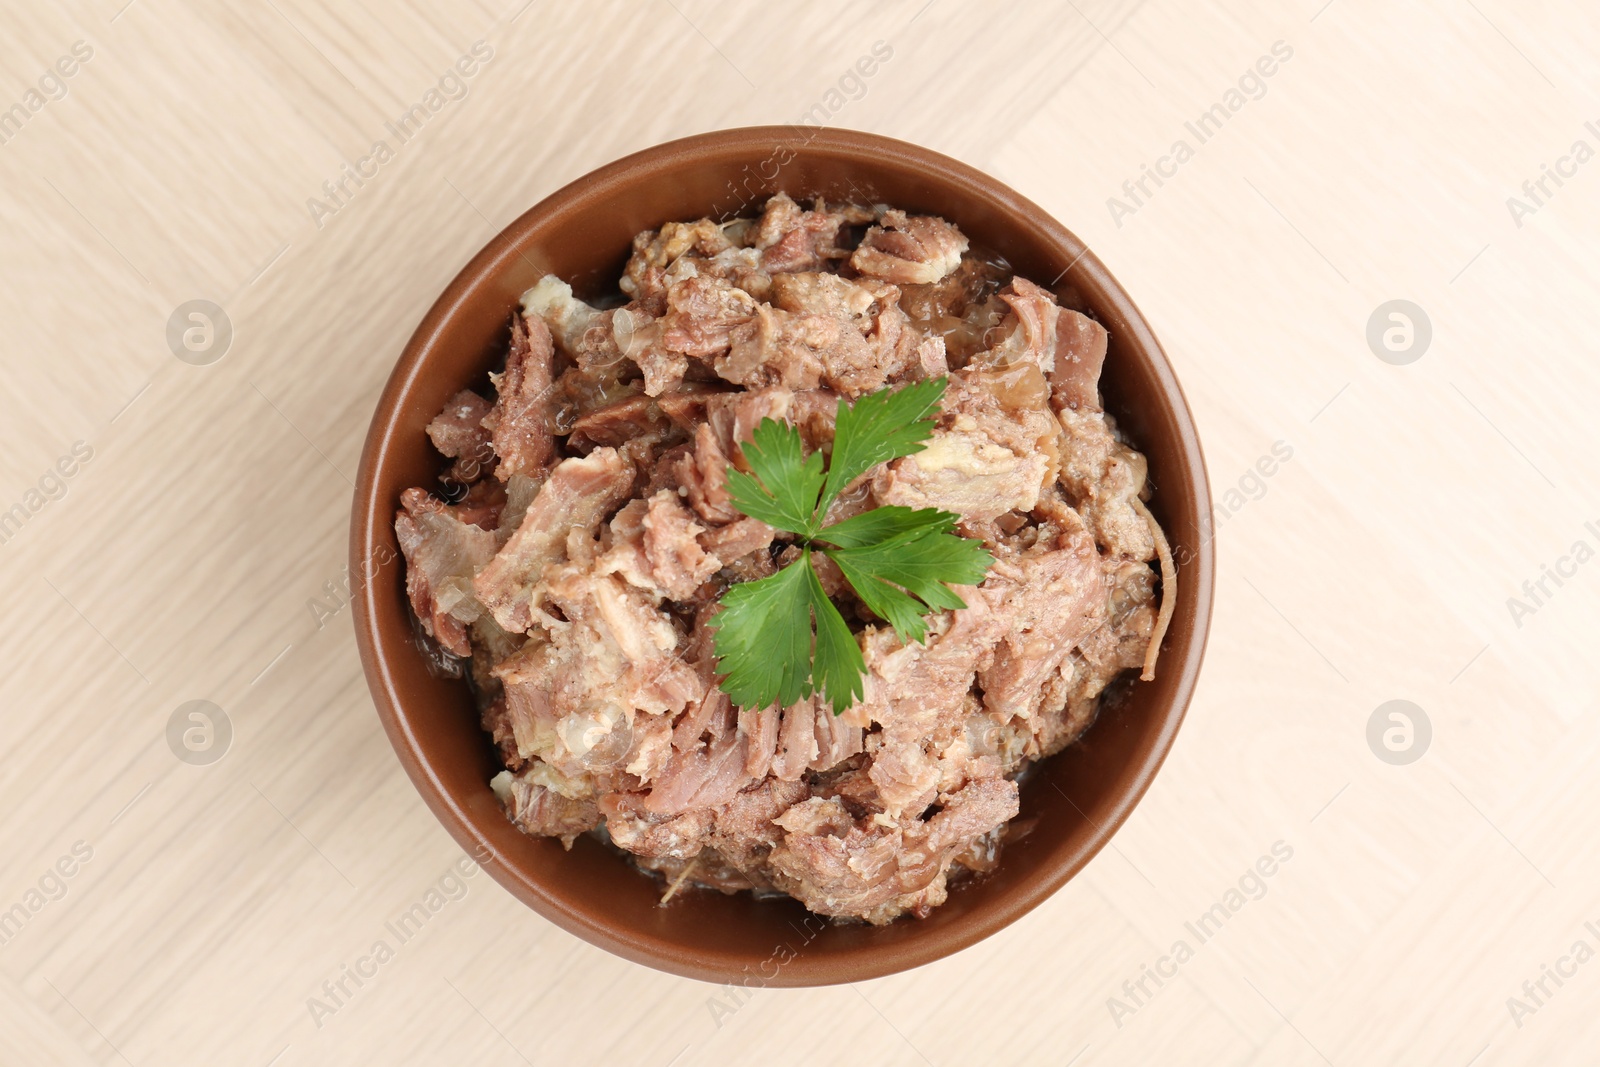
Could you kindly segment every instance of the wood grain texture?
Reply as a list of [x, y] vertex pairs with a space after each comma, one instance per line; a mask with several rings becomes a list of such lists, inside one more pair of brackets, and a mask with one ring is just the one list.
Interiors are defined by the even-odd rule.
[[[1580, 941], [1600, 952], [1600, 716], [1594, 646], [1600, 563], [1585, 563], [1533, 601], [1522, 591], [1582, 542], [1600, 550], [1594, 293], [1600, 280], [1600, 161], [1575, 162], [1575, 141], [1600, 152], [1600, 12], [1591, 4], [1456, 0], [1085, 0], [988, 6], [945, 0], [784, 7], [672, 0], [644, 3], [109, 0], [4, 4], [0, 88], [0, 200], [0, 512], [21, 504], [25, 520], [0, 545], [11, 610], [0, 643], [0, 1064], [349, 1064], [718, 1063], [1408, 1065], [1592, 1064], [1600, 1038], [1600, 961], [1524, 993]], [[1198, 415], [1218, 502], [1219, 591], [1206, 671], [1176, 749], [1138, 812], [1085, 872], [1023, 922], [954, 959], [856, 987], [735, 994], [626, 964], [543, 923], [482, 875], [452, 875], [459, 853], [411, 788], [377, 726], [340, 599], [352, 474], [375, 396], [409, 332], [442, 286], [493, 233], [549, 191], [615, 157], [677, 135], [808, 116], [923, 143], [991, 172], [1051, 210], [1114, 270], [1161, 335]], [[167, 318], [192, 298], [224, 306], [235, 336], [219, 362], [194, 367], [167, 350]], [[1368, 716], [1392, 698], [1415, 702], [1432, 722], [1432, 743], [1419, 762], [1393, 767], [1368, 749]], [[1417, 362], [1390, 366], [1367, 348], [1368, 316], [1392, 298], [1425, 308], [1433, 340]], [[234, 735], [219, 763], [181, 763], [166, 742], [169, 717], [191, 699], [224, 708]], [[479, 42], [494, 53], [404, 144], [387, 129]], [[383, 138], [393, 157], [320, 219], [306, 203]], [[311, 1005], [381, 938], [395, 952], [328, 1012]], [[443, 903], [403, 945], [387, 926], [433, 891]], [[840, 78], [879, 39], [894, 55], [854, 92]], [[1171, 978], [1126, 992], [1181, 939], [1193, 950]], [[1274, 44], [1291, 55], [1225, 105]], [[93, 54], [59, 83], [44, 77], [80, 41]], [[1293, 856], [1259, 882], [1247, 874], [1279, 841]], [[1203, 942], [1189, 928], [1220, 902], [1229, 918]], [[1202, 142], [1189, 127], [1220, 102], [1227, 115]], [[47, 474], [77, 446], [91, 456], [59, 483]], [[1256, 464], [1278, 444], [1293, 453], [1263, 478]]]

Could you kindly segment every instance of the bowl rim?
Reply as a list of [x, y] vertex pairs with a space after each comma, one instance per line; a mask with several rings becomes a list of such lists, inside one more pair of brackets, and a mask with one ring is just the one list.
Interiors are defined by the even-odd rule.
[[354, 630], [363, 671], [383, 728], [410, 780], [440, 823], [472, 858], [515, 897], [561, 928], [620, 957], [684, 977], [722, 983], [738, 972], [727, 955], [695, 954], [639, 931], [621, 930], [571, 907], [505, 857], [477, 826], [478, 817], [451, 798], [411, 725], [406, 699], [390, 667], [396, 654], [380, 632], [374, 563], [395, 510], [398, 501], [380, 497], [384, 460], [404, 426], [400, 401], [418, 379], [458, 309], [502, 272], [546, 218], [581, 210], [619, 184], [670, 173], [683, 159], [709, 156], [758, 160], [776, 144], [801, 142], [800, 151], [874, 156], [925, 170], [977, 197], [1037, 223], [1046, 240], [1071, 255], [1070, 264], [1049, 288], [1056, 288], [1068, 275], [1089, 279], [1126, 324], [1118, 344], [1136, 350], [1148, 366], [1176, 431], [1177, 465], [1192, 491], [1201, 536], [1183, 583], [1195, 598], [1194, 626], [1185, 644], [1163, 649], [1162, 665], [1180, 673], [1147, 754], [1110, 798], [1111, 815], [1097, 822], [1084, 845], [1049, 860], [1033, 877], [962, 922], [928, 930], [927, 936], [901, 939], [881, 952], [818, 960], [808, 967], [803, 952], [765, 986], [814, 986], [881, 977], [950, 955], [1009, 926], [1053, 895], [1108, 844], [1142, 798], [1168, 755], [1191, 701], [1208, 642], [1215, 583], [1211, 493], [1201, 443], [1188, 402], [1159, 341], [1130, 296], [1089, 247], [1035, 203], [979, 170], [929, 149], [881, 135], [827, 127], [751, 126], [712, 131], [666, 142], [637, 151], [579, 177], [546, 196], [502, 229], [460, 269], [417, 325], [384, 385], [363, 445], [353, 499], [349, 546]]

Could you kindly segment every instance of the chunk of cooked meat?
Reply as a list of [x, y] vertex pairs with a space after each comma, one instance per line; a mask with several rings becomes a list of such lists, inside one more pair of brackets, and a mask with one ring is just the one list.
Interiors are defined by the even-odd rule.
[[532, 835], [558, 837], [569, 850], [577, 837], [595, 828], [600, 823], [600, 812], [594, 800], [569, 798], [545, 786], [531, 782], [525, 777], [514, 776], [510, 771], [502, 771], [491, 783], [512, 821], [523, 831]]
[[395, 523], [397, 538], [406, 562], [406, 586], [411, 605], [425, 632], [453, 655], [469, 658], [472, 653], [466, 627], [484, 610], [474, 594], [472, 576], [493, 557], [497, 545], [492, 531], [460, 518], [455, 510], [418, 487], [402, 493], [403, 509], [397, 513]]
[[805, 446], [812, 450], [820, 449], [831, 450], [838, 410], [839, 395], [828, 389], [814, 389], [795, 393], [791, 399], [789, 418], [800, 432]]
[[1071, 494], [1075, 504], [1094, 532], [1098, 543], [1111, 555], [1143, 560], [1155, 559], [1156, 545], [1148, 524], [1133, 504], [1145, 488], [1147, 466], [1144, 456], [1117, 439], [1114, 424], [1101, 412], [1063, 408], [1058, 414], [1064, 432], [1060, 482]]
[[1098, 385], [1109, 342], [1109, 335], [1105, 328], [1082, 313], [1069, 309], [1062, 309], [1057, 320], [1057, 339], [1054, 369], [1050, 376], [1053, 400], [1058, 407], [1077, 409], [1098, 409], [1100, 405]]
[[977, 672], [986, 708], [998, 717], [1028, 716], [1042, 686], [1058, 669], [1070, 651], [1103, 622], [1107, 607], [1100, 558], [1088, 529], [1078, 520], [1073, 528], [1041, 540], [1018, 554], [998, 560], [984, 586], [1002, 594], [995, 611], [1006, 621], [1006, 632], [994, 649], [993, 663]]
[[662, 598], [687, 602], [703, 582], [722, 567], [722, 562], [704, 549], [697, 537], [705, 531], [675, 493], [663, 488], [647, 500], [635, 499], [622, 509], [611, 522], [611, 548], [596, 562], [597, 573], [616, 573], [635, 586]]
[[528, 507], [518, 529], [471, 581], [478, 598], [506, 631], [525, 632], [531, 621], [531, 592], [547, 566], [564, 560], [569, 536], [576, 530], [592, 538], [607, 514], [625, 499], [634, 479], [634, 468], [617, 449], [599, 448], [586, 457], [566, 459], [556, 465]]
[[489, 429], [494, 453], [500, 458], [495, 474], [503, 482], [516, 474], [536, 477], [554, 455], [555, 446], [549, 411], [551, 407], [553, 346], [550, 332], [543, 322], [513, 315], [512, 338], [504, 372], [490, 377], [496, 387], [498, 400], [493, 411], [483, 419], [483, 425]]
[[[802, 344], [808, 359], [815, 359], [821, 382], [832, 390], [852, 398], [880, 389], [888, 382], [908, 380], [920, 366], [916, 350], [921, 338], [907, 329], [909, 318], [898, 306], [899, 290], [891, 284], [850, 281], [828, 273], [776, 274], [771, 284], [778, 328], [763, 333], [772, 351], [764, 356], [765, 363], [781, 362], [784, 345]], [[783, 382], [792, 388], [810, 388], [810, 384], [796, 384], [809, 378], [809, 373]]]
[[702, 257], [711, 257], [733, 247], [722, 226], [709, 219], [702, 219], [692, 223], [667, 222], [657, 231], [645, 231], [635, 236], [632, 253], [619, 284], [624, 293], [645, 304], [664, 305], [666, 296], [665, 272], [684, 256], [697, 253]]
[[476, 482], [488, 468], [494, 457], [491, 434], [484, 421], [494, 409], [494, 405], [471, 390], [462, 390], [455, 395], [429, 424], [426, 431], [436, 450], [442, 455], [458, 460], [450, 469], [450, 479], [462, 483]]
[[710, 425], [703, 422], [696, 430], [692, 448], [669, 461], [670, 471], [697, 513], [708, 522], [727, 523], [739, 518], [739, 514], [732, 504], [726, 485], [726, 475], [729, 459]]
[[723, 567], [754, 553], [764, 551], [771, 545], [776, 531], [763, 521], [748, 517], [742, 517], [726, 525], [699, 533], [699, 541], [705, 551], [716, 558]]
[[644, 810], [663, 813], [679, 813], [695, 808], [714, 807], [731, 801], [752, 782], [745, 767], [749, 739], [736, 732], [691, 748], [672, 752], [664, 769], [656, 778], [644, 803]]
[[751, 440], [755, 430], [764, 419], [787, 422], [795, 395], [783, 386], [772, 386], [760, 389], [713, 395], [707, 398], [706, 422], [723, 453], [740, 469], [749, 470], [742, 457], [742, 444]]
[[[789, 894], [819, 915], [878, 924], [931, 913], [959, 881], [993, 871], [1019, 803], [1018, 776], [1084, 734], [1131, 671], [1150, 678], [1174, 604], [1177, 564], [1149, 508], [1145, 461], [1101, 408], [1098, 383], [1109, 340], [1104, 328], [968, 242], [946, 221], [881, 205], [801, 204], [779, 193], [753, 218], [672, 222], [636, 235], [619, 285], [627, 302], [581, 300], [566, 281], [546, 274], [524, 294], [492, 402], [469, 390], [455, 394], [426, 430], [446, 463], [449, 502], [409, 489], [396, 516], [409, 597], [421, 631], [463, 664], [485, 731], [505, 769], [490, 782], [510, 821], [526, 833], [572, 842], [590, 832], [666, 883], [663, 904], [693, 887]], [[947, 389], [923, 449], [861, 472], [828, 507], [827, 524], [888, 504], [954, 511], [957, 533], [983, 540], [994, 560], [979, 585], [954, 589], [964, 606], [928, 613], [925, 639], [909, 643], [871, 612], [827, 555], [811, 555], [818, 583], [851, 627], [866, 669], [862, 698], [837, 716], [814, 694], [783, 707], [736, 707], [720, 687], [714, 637], [723, 594], [736, 583], [765, 579], [800, 558], [801, 538], [740, 513], [729, 494], [729, 470], [750, 471], [744, 448], [764, 418], [793, 424], [807, 453], [832, 454], [840, 405], [886, 387], [944, 377]]]
[[584, 413], [573, 422], [567, 441], [570, 448], [585, 452], [597, 446], [620, 448], [642, 438], [664, 439], [673, 429], [672, 423], [662, 410], [656, 398], [639, 394], [628, 394]]
[[567, 355], [576, 356], [588, 330], [603, 313], [576, 298], [570, 285], [553, 275], [546, 274], [522, 296], [521, 306], [529, 322], [542, 322]]
[[840, 799], [813, 797], [794, 805], [775, 820], [785, 833], [768, 858], [774, 883], [820, 914], [861, 918], [880, 925], [908, 911], [924, 916], [945, 899], [948, 870], [956, 856], [1015, 816], [1019, 809], [1016, 783], [1003, 779], [989, 779], [971, 783], [949, 797], [929, 820], [905, 819], [883, 823], [875, 817], [855, 818]]
[[1078, 311], [1060, 307], [1051, 293], [1025, 279], [1016, 277], [998, 298], [1011, 309], [999, 326], [1000, 342], [972, 357], [976, 364], [993, 367], [1032, 363], [1048, 378], [1053, 404], [1058, 408], [1099, 410], [1098, 384], [1109, 339], [1106, 329]]
[[862, 643], [867, 669], [864, 700], [844, 713], [846, 719], [864, 726], [874, 722], [879, 727], [865, 742], [874, 759], [867, 775], [877, 788], [882, 804], [891, 814], [919, 810], [931, 802], [942, 777], [939, 763], [945, 751], [960, 740], [968, 712], [967, 701], [980, 665], [992, 657], [995, 644], [1007, 629], [1006, 620], [995, 610], [990, 595], [982, 589], [959, 590], [967, 607], [932, 618], [926, 642], [906, 644], [891, 630], [868, 630]]
[[1023, 278], [1015, 278], [1007, 288], [999, 293], [999, 299], [1011, 309], [1001, 324], [1002, 339], [996, 346], [974, 358], [974, 362], [989, 366], [1006, 366], [1024, 362], [1034, 364], [1046, 377], [1055, 370], [1056, 326], [1060, 310], [1050, 293]]
[[822, 316], [841, 319], [856, 327], [859, 332], [864, 333], [872, 326], [875, 311], [898, 303], [899, 290], [895, 286], [880, 282], [846, 279], [838, 275], [824, 272], [780, 273], [773, 277], [771, 303], [776, 307], [795, 314]]
[[929, 216], [910, 216], [897, 208], [885, 212], [877, 225], [868, 230], [860, 245], [851, 256], [850, 263], [861, 274], [897, 284], [925, 284], [937, 282], [956, 269], [969, 246], [966, 237], [944, 220]]
[[879, 471], [871, 485], [878, 503], [917, 507], [938, 507], [961, 515], [972, 533], [986, 533], [985, 526], [1011, 511], [1032, 511], [1042, 491], [1055, 479], [1059, 464], [1058, 427], [1045, 402], [1048, 394], [1042, 377], [1033, 366], [993, 371], [973, 367], [951, 373], [937, 430], [922, 451], [894, 461]]
[[731, 345], [734, 328], [750, 322], [761, 306], [744, 290], [715, 277], [696, 275], [674, 284], [667, 292], [667, 310], [662, 319], [660, 343], [670, 351], [708, 361], [727, 352]]
[[537, 757], [568, 777], [619, 771], [646, 784], [661, 772], [671, 752], [671, 719], [705, 695], [706, 684], [682, 656], [682, 639], [669, 616], [654, 606], [650, 597], [613, 575], [594, 577], [578, 565], [561, 565], [539, 587], [538, 633], [493, 670], [504, 688], [508, 716], [520, 757]]
[[814, 210], [804, 211], [786, 195], [780, 192], [771, 198], [755, 228], [754, 247], [760, 251], [762, 267], [772, 273], [816, 270], [836, 260], [843, 260], [849, 254], [836, 246], [841, 227], [851, 222], [865, 221], [870, 216], [855, 209], [845, 208], [830, 211], [820, 201]]
[[934, 507], [955, 512], [975, 522], [991, 521], [1013, 510], [1031, 510], [1048, 475], [1048, 461], [1042, 456], [1017, 455], [977, 431], [948, 431], [934, 435], [922, 452], [893, 462], [874, 482], [873, 493], [880, 504], [917, 508]]
[[455, 516], [461, 520], [491, 531], [496, 530], [508, 500], [507, 488], [496, 480], [487, 479], [470, 484], [466, 492], [454, 506]]
[[778, 385], [792, 390], [816, 388], [824, 373], [824, 354], [845, 343], [846, 333], [838, 321], [824, 316], [794, 315], [768, 305], [759, 305], [751, 317], [730, 331], [728, 350], [713, 361], [716, 372], [725, 379], [752, 389]]

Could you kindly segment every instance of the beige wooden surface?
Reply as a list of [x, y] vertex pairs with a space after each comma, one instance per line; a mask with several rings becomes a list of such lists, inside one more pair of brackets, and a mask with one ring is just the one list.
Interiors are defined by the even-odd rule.
[[[702, 0], [602, 4], [271, 0], [7, 0], [0, 22], [0, 109], [18, 104], [0, 146], [0, 512], [20, 504], [0, 551], [8, 608], [0, 655], [0, 1064], [41, 1064], [932, 1064], [1591, 1065], [1600, 1054], [1600, 725], [1595, 648], [1600, 536], [1595, 299], [1600, 267], [1600, 16], [1593, 4], [1494, 0], [1090, 0], [1053, 4], [718, 5]], [[805, 116], [918, 141], [982, 167], [1042, 204], [1089, 242], [1138, 300], [1170, 351], [1201, 425], [1218, 503], [1220, 579], [1207, 666], [1177, 747], [1140, 809], [1086, 871], [1025, 921], [953, 959], [857, 987], [730, 994], [624, 963], [549, 926], [482, 875], [452, 877], [460, 853], [404, 778], [373, 713], [340, 597], [352, 474], [376, 394], [413, 325], [449, 278], [495, 231], [548, 192], [599, 164], [662, 139], [717, 128]], [[201, 367], [175, 359], [164, 338], [173, 309], [194, 298], [223, 305], [235, 335], [222, 359]], [[1431, 320], [1432, 344], [1407, 366], [1380, 361], [1364, 338], [1370, 314], [1390, 299], [1413, 300]], [[1409, 766], [1381, 761], [1367, 742], [1368, 716], [1391, 699], [1414, 701], [1431, 723], [1432, 744]], [[191, 699], [224, 709], [233, 735], [219, 762], [182, 763], [167, 742], [168, 719]], [[404, 144], [387, 128], [480, 41], [491, 52]], [[337, 204], [320, 187], [382, 139], [391, 156]], [[437, 909], [382, 965], [359, 962], [417, 902]], [[1171, 978], [1127, 991], [1181, 939], [1193, 950]], [[1230, 917], [1204, 944], [1186, 927], [1220, 903]], [[1186, 126], [1218, 103], [1229, 117], [1203, 144]], [[1571, 575], [1532, 602], [1521, 586], [1559, 564]], [[323, 987], [358, 965], [375, 974], [334, 1001]], [[847, 75], [878, 40], [893, 52], [867, 79]], [[1171, 175], [1132, 201], [1122, 187], [1159, 163]], [[1278, 844], [1293, 856], [1259, 882], [1247, 873]], [[1272, 75], [1227, 95], [1280, 41]], [[1291, 458], [1253, 476], [1276, 442]]]

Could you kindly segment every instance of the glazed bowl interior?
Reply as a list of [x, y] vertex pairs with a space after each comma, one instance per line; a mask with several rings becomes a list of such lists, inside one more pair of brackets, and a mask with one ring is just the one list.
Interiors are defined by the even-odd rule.
[[[1032, 203], [966, 165], [902, 142], [847, 131], [766, 127], [718, 132], [662, 145], [607, 166], [555, 193], [512, 223], [465, 267], [421, 322], [381, 396], [361, 461], [351, 537], [358, 643], [378, 712], [406, 770], [448, 831], [506, 888], [548, 919], [619, 955], [677, 974], [714, 981], [755, 979], [768, 985], [817, 985], [879, 976], [937, 959], [992, 933], [1036, 906], [1084, 865], [1128, 816], [1167, 753], [1188, 702], [1202, 657], [1211, 603], [1213, 565], [1206, 521], [1211, 509], [1200, 447], [1183, 395], [1154, 337], [1133, 303], [1084, 245]], [[1100, 320], [1112, 337], [1101, 386], [1106, 407], [1149, 461], [1153, 511], [1167, 533], [1180, 568], [1178, 603], [1154, 681], [1132, 686], [1076, 744], [1033, 769], [1023, 782], [1017, 827], [1029, 829], [1006, 844], [998, 871], [957, 889], [927, 920], [905, 918], [885, 927], [826, 924], [792, 900], [692, 891], [661, 907], [660, 884], [590, 837], [566, 851], [557, 840], [527, 837], [508, 822], [487, 783], [500, 768], [466, 683], [432, 671], [409, 614], [393, 519], [404, 488], [433, 485], [446, 462], [434, 452], [423, 429], [453, 393], [468, 386], [490, 395], [486, 376], [505, 356], [509, 317], [521, 293], [547, 271], [567, 280], [586, 298], [612, 295], [635, 233], [669, 221], [752, 213], [767, 196], [782, 189], [795, 198], [881, 202], [954, 221], [976, 245], [1003, 253], [1015, 270]]]

